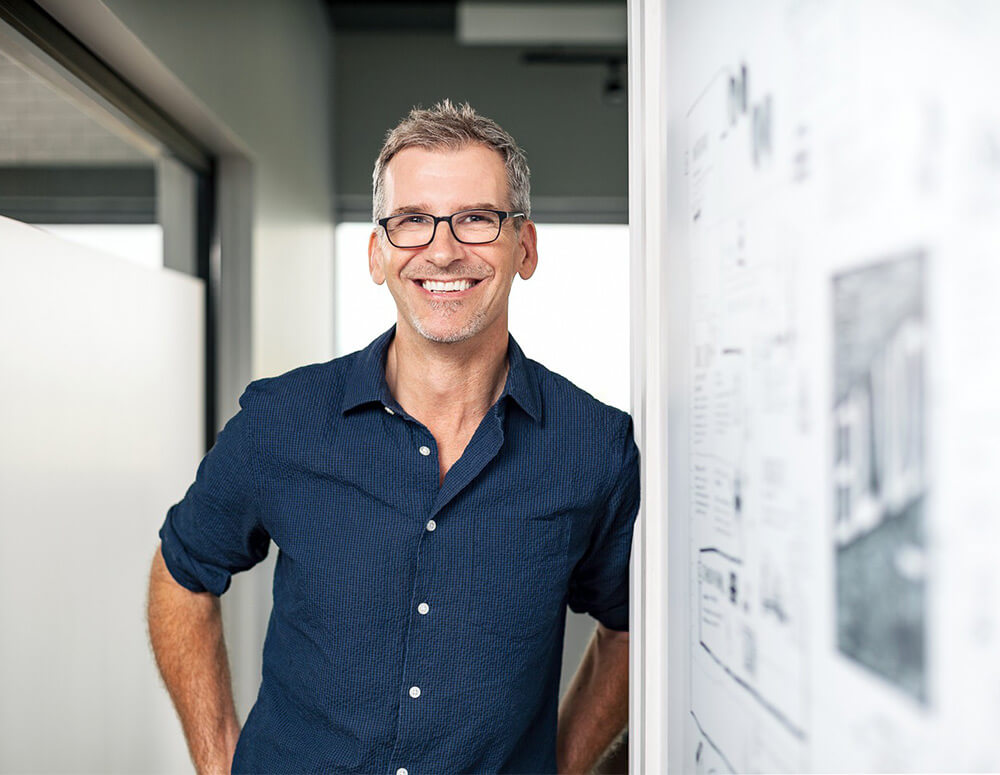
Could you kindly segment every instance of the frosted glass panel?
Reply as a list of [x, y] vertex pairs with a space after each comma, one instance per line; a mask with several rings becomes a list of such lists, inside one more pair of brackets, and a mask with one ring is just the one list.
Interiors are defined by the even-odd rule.
[[40, 230], [0, 217], [0, 479], [0, 772], [150, 773], [190, 771], [178, 722], [157, 677], [143, 622], [146, 576], [165, 510], [184, 492], [203, 453], [203, 282], [162, 268], [152, 269], [61, 240]]

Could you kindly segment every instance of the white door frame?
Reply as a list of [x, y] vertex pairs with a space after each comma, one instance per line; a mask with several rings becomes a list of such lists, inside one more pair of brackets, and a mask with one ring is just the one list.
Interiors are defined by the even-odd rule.
[[629, 775], [657, 775], [668, 771], [667, 698], [668, 620], [666, 472], [667, 463], [665, 346], [666, 330], [662, 269], [666, 243], [664, 234], [666, 193], [665, 3], [661, 0], [628, 0], [629, 71], [629, 194], [631, 303], [632, 409], [642, 460], [642, 504], [633, 540], [630, 606], [631, 651], [630, 672]]

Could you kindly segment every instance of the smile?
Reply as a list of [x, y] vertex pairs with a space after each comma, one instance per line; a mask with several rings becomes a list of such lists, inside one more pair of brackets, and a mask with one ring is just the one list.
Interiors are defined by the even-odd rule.
[[429, 280], [422, 280], [417, 282], [427, 291], [435, 293], [443, 292], [448, 293], [465, 291], [477, 284], [479, 280], [460, 279], [451, 281]]

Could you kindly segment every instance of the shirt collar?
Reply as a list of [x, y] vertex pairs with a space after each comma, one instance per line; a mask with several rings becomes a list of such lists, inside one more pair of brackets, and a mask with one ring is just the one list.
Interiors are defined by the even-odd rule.
[[542, 420], [542, 412], [540, 394], [537, 376], [534, 366], [525, 356], [512, 335], [508, 334], [508, 355], [509, 369], [502, 397], [509, 396], [529, 415], [537, 422]]
[[385, 380], [385, 362], [388, 347], [395, 333], [395, 324], [374, 340], [363, 350], [359, 352], [355, 358], [346, 383], [340, 410], [345, 414], [350, 410], [367, 403], [378, 402], [386, 406], [396, 406]]
[[[385, 363], [387, 351], [396, 330], [395, 324], [357, 354], [350, 371], [341, 404], [341, 412], [345, 413], [364, 404], [376, 402], [385, 406], [398, 407], [389, 390], [385, 378]], [[540, 421], [542, 417], [540, 396], [538, 382], [532, 363], [524, 356], [523, 352], [512, 336], [508, 334], [508, 354], [509, 370], [501, 397], [508, 396], [536, 421]]]

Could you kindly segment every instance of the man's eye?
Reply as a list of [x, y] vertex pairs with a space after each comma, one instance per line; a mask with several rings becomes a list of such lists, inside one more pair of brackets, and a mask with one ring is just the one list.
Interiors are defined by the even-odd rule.
[[459, 223], [474, 225], [490, 224], [496, 221], [496, 216], [492, 213], [480, 211], [463, 213], [459, 219]]
[[389, 224], [390, 228], [395, 230], [400, 229], [410, 229], [423, 228], [431, 225], [432, 221], [429, 216], [421, 214], [403, 214], [395, 217]]

